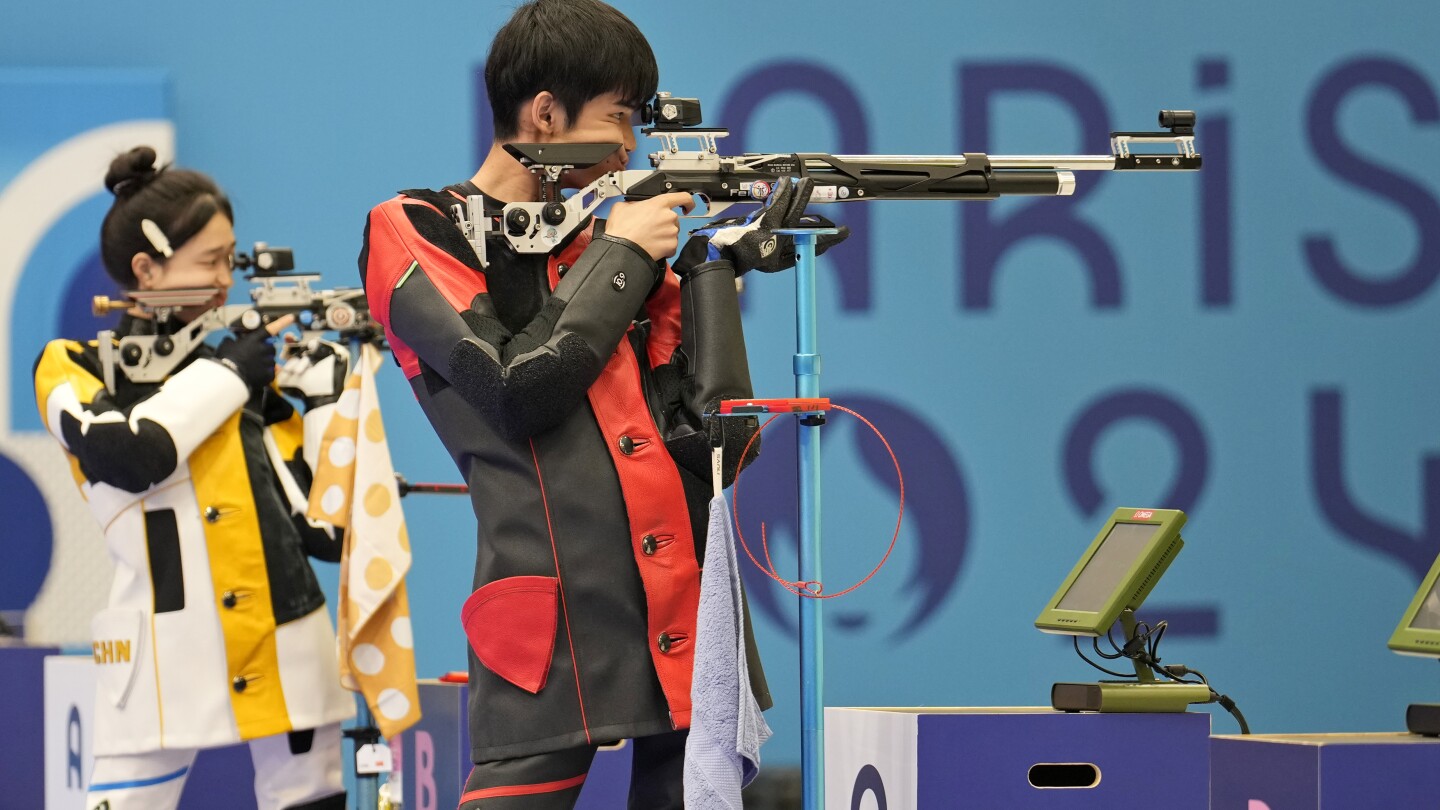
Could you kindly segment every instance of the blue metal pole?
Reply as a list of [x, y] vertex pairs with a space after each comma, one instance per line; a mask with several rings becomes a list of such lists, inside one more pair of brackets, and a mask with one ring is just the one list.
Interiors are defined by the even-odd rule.
[[[824, 805], [823, 752], [823, 646], [822, 603], [816, 599], [799, 597], [801, 664], [802, 754], [802, 789], [804, 810], [822, 810]], [[821, 358], [818, 349], [815, 249], [817, 236], [839, 232], [833, 229], [796, 229], [776, 231], [794, 236], [797, 254], [796, 269], [797, 350], [793, 360], [797, 397], [820, 397]], [[799, 580], [806, 583], [821, 579], [821, 507], [820, 428], [824, 417], [819, 414], [805, 414], [797, 421], [800, 532], [799, 545]]]

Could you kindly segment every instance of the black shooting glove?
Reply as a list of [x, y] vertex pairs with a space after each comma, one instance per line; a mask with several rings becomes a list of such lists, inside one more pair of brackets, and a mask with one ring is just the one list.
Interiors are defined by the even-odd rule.
[[216, 349], [216, 359], [236, 373], [255, 392], [267, 387], [275, 377], [276, 367], [276, 349], [269, 341], [271, 335], [264, 329], [259, 329], [238, 335], [225, 338]]
[[814, 183], [812, 178], [796, 180], [783, 176], [763, 206], [746, 216], [719, 219], [694, 232], [671, 266], [683, 279], [697, 266], [726, 259], [731, 262], [737, 276], [752, 269], [764, 272], [776, 272], [792, 268], [797, 260], [793, 236], [775, 234], [776, 230], [804, 227], [838, 228], [839, 233], [821, 236], [817, 239], [816, 254], [820, 255], [849, 236], [849, 228], [835, 224], [824, 217], [805, 213]]

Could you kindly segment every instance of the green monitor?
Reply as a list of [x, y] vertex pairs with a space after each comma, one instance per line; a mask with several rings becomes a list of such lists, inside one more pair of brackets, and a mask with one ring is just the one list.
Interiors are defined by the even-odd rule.
[[1437, 558], [1419, 588], [1388, 643], [1389, 648], [1400, 654], [1428, 657], [1440, 657], [1440, 558]]
[[[1436, 658], [1440, 658], [1440, 558], [1437, 559], [1424, 579], [1388, 643], [1389, 648], [1400, 654]], [[1406, 714], [1406, 725], [1410, 732], [1427, 736], [1440, 736], [1440, 704], [1410, 704]]]
[[1179, 510], [1120, 508], [1112, 514], [1035, 622], [1036, 627], [1045, 633], [1096, 637], [1106, 635], [1126, 609], [1137, 609], [1183, 546], [1180, 530], [1187, 518]]

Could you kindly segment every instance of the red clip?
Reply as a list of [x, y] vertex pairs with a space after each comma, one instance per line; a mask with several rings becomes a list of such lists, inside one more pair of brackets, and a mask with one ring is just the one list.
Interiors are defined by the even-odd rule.
[[828, 411], [832, 408], [829, 398], [770, 398], [766, 399], [726, 400], [721, 402], [718, 412], [723, 415], [732, 415], [766, 413], [790, 413]]
[[438, 681], [443, 683], [460, 684], [468, 684], [469, 679], [467, 671], [449, 671], [439, 677]]

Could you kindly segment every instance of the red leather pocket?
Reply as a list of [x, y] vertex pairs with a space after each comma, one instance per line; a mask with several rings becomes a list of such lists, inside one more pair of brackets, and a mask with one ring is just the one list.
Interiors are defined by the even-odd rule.
[[539, 692], [545, 684], [551, 664], [557, 627], [558, 582], [556, 578], [539, 576], [515, 576], [491, 582], [472, 593], [462, 608], [462, 624], [471, 646], [482, 665], [503, 679], [532, 694]]

